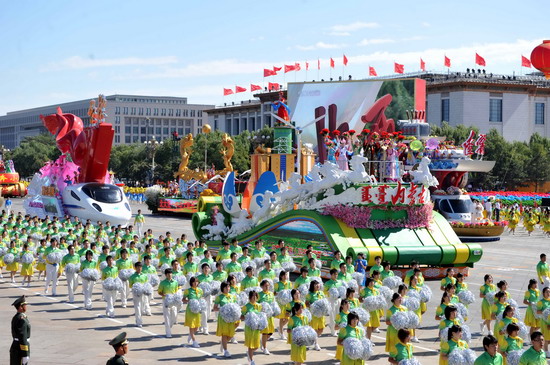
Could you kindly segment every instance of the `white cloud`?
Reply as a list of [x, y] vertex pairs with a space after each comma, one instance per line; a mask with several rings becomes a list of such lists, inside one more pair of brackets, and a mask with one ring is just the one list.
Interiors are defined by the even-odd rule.
[[177, 57], [173, 56], [157, 57], [148, 58], [130, 57], [121, 58], [103, 59], [85, 58], [78, 56], [74, 56], [65, 59], [59, 62], [51, 63], [43, 68], [41, 71], [57, 71], [71, 69], [81, 69], [102, 67], [125, 66], [156, 66], [178, 63]]
[[358, 43], [358, 46], [364, 46], [382, 44], [393, 43], [396, 41], [392, 39], [364, 39]]
[[430, 27], [431, 25], [430, 23], [426, 22], [422, 22], [421, 25], [423, 27]]
[[336, 25], [329, 27], [330, 31], [335, 32], [347, 33], [367, 28], [375, 28], [379, 27], [379, 24], [375, 22], [352, 22], [354, 23], [346, 24]]
[[313, 45], [306, 46], [298, 45], [295, 48], [299, 50], [306, 51], [316, 50], [321, 49], [335, 49], [344, 48], [348, 45], [344, 44], [333, 44], [322, 42], [318, 42]]
[[349, 36], [352, 34], [348, 32], [337, 32], [333, 31], [326, 34], [329, 34], [327, 35], [334, 36]]

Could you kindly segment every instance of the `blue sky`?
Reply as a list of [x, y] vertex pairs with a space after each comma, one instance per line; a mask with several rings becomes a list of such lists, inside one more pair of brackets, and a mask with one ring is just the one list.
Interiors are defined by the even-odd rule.
[[[428, 70], [446, 71], [442, 59], [446, 54], [452, 61], [451, 71], [461, 71], [473, 66], [476, 51], [487, 60], [486, 72], [510, 74], [529, 71], [520, 67], [521, 54], [529, 57], [531, 50], [545, 38], [550, 38], [549, 17], [542, 1], [402, 1], [319, 1], [306, 0], [285, 2], [249, 1], [59, 1], [0, 0], [0, 116], [10, 111], [93, 97], [103, 93], [186, 96], [189, 103], [220, 104], [224, 102], [252, 98], [249, 92], [223, 98], [221, 89], [267, 82], [303, 81], [307, 78], [304, 71], [263, 79], [263, 69], [298, 62], [311, 62], [307, 80], [342, 76], [342, 54], [346, 54], [350, 62], [344, 73], [357, 79], [368, 77], [368, 65], [375, 67], [379, 75], [392, 74], [394, 61], [404, 64], [406, 71], [418, 71], [421, 56]], [[329, 57], [336, 60], [336, 69], [329, 70]], [[321, 70], [317, 73], [317, 59], [321, 59]]]

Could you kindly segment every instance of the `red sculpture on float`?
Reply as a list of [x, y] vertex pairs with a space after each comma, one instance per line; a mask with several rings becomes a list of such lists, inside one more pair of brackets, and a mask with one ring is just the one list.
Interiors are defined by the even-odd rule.
[[92, 126], [84, 128], [82, 120], [78, 117], [72, 114], [62, 112], [61, 108], [57, 108], [57, 113], [47, 116], [40, 115], [40, 117], [48, 131], [55, 136], [57, 147], [63, 153], [69, 153], [74, 163], [79, 166], [80, 170], [77, 183], [93, 182], [102, 183], [106, 182], [114, 131], [111, 124], [104, 122], [104, 110], [105, 100], [101, 94], [99, 98], [98, 108], [95, 107], [95, 101], [92, 100], [89, 112], [91, 119]]
[[544, 40], [543, 43], [534, 48], [531, 54], [531, 62], [533, 66], [540, 71], [545, 75], [546, 79], [550, 79], [550, 40]]

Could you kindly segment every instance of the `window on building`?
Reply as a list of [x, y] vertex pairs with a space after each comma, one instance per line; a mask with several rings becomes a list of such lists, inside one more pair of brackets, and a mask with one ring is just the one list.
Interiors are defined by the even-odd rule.
[[138, 126], [134, 126], [133, 129], [133, 134], [135, 135], [139, 134], [139, 128]]
[[544, 125], [545, 123], [545, 104], [543, 103], [535, 103], [535, 124], [540, 125]]
[[183, 128], [178, 128], [178, 133], [181, 137], [183, 134]]
[[131, 134], [131, 126], [127, 126], [129, 125], [125, 126], [125, 133], [126, 135]]
[[140, 137], [141, 143], [144, 143], [146, 140], [146, 136], [142, 136]]
[[181, 126], [185, 125], [184, 124], [183, 120], [178, 120], [177, 123], [177, 125], [181, 127]]
[[442, 99], [441, 102], [441, 121], [444, 121], [449, 122], [450, 114], [450, 99]]
[[131, 142], [131, 136], [127, 135], [125, 137], [125, 143], [130, 144]]
[[138, 109], [139, 115], [143, 115], [144, 113], [144, 109], [145, 108], [141, 107]]
[[139, 136], [134, 136], [133, 139], [133, 143], [135, 143], [139, 142]]
[[198, 110], [197, 113], [197, 117], [202, 117], [202, 110]]
[[168, 116], [173, 116], [174, 113], [174, 109], [168, 109]]
[[248, 130], [250, 131], [254, 131], [255, 121], [255, 117], [250, 117], [249, 120]]
[[225, 132], [230, 133], [231, 133], [231, 119], [226, 119], [225, 122]]
[[191, 128], [185, 128], [185, 135], [189, 135], [187, 134], [191, 133]]
[[154, 108], [154, 115], [157, 116], [159, 115], [159, 109], [158, 108]]
[[175, 115], [178, 117], [182, 116], [181, 115], [181, 109], [176, 109], [176, 111]]
[[191, 126], [191, 122], [193, 121], [190, 120], [186, 120], [185, 122], [185, 126]]
[[155, 133], [158, 135], [162, 134], [161, 133], [161, 127], [156, 127], [155, 129]]
[[163, 129], [163, 133], [164, 135], [168, 135], [169, 133], [169, 129], [168, 127], [164, 127]]
[[147, 132], [147, 128], [145, 127], [141, 127], [140, 130], [141, 130], [141, 134], [146, 134]]
[[188, 117], [189, 115], [189, 110], [185, 109], [183, 109], [183, 115], [184, 117]]
[[120, 114], [121, 109], [118, 105], [116, 108], [115, 106], [115, 114]]
[[490, 100], [489, 121], [492, 122], [502, 122], [502, 99], [491, 98]]
[[127, 116], [128, 112], [128, 107], [123, 107], [123, 114], [126, 114]]
[[120, 116], [115, 116], [115, 122], [116, 124], [120, 124], [121, 120]]
[[202, 119], [198, 119], [197, 121], [197, 125], [200, 126], [202, 126]]
[[118, 143], [116, 144], [120, 143], [120, 136], [119, 135], [115, 135], [115, 143]]
[[146, 108], [146, 115], [149, 116], [151, 115], [151, 108]]
[[218, 130], [219, 129], [218, 126], [218, 121], [216, 118], [214, 121], [214, 130]]
[[131, 107], [131, 115], [136, 115], [136, 107]]
[[166, 110], [167, 109], [163, 108], [161, 110], [161, 116], [166, 116]]
[[196, 111], [195, 110], [191, 110], [190, 113], [190, 117], [195, 117], [196, 115]]

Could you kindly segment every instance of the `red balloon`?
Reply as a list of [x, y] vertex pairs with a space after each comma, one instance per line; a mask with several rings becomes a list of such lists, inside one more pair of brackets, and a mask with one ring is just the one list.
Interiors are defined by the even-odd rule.
[[540, 71], [545, 75], [546, 79], [550, 79], [550, 40], [544, 40], [543, 43], [534, 48], [531, 54], [531, 62], [533, 66]]

